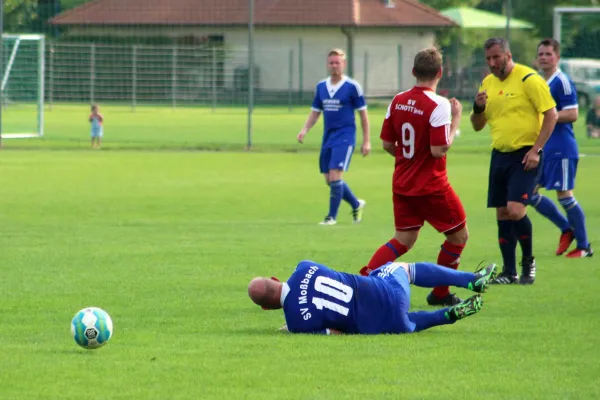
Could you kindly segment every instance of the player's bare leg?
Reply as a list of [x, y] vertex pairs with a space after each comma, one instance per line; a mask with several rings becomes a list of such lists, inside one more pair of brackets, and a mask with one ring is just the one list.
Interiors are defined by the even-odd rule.
[[[469, 235], [467, 225], [463, 224], [445, 233], [447, 239], [442, 245], [437, 260], [437, 264], [452, 269], [457, 270], [460, 263], [460, 257], [466, 245]], [[427, 297], [427, 303], [432, 306], [452, 306], [460, 303], [462, 300], [453, 293], [450, 293], [449, 286], [436, 286], [433, 290]]]
[[566, 257], [569, 258], [578, 258], [591, 257], [594, 253], [588, 240], [585, 222], [585, 215], [581, 207], [575, 198], [573, 190], [568, 190], [566, 191], [557, 191], [558, 200], [565, 210], [569, 222], [572, 228], [572, 233], [574, 238], [577, 242], [577, 248], [568, 253]]
[[420, 230], [416, 229], [414, 230], [410, 230], [396, 231], [394, 237], [397, 241], [403, 245], [409, 250], [413, 247], [417, 240]]

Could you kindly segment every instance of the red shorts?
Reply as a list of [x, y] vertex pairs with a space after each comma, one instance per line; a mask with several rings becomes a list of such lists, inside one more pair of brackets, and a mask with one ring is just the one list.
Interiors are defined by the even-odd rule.
[[436, 229], [439, 233], [449, 233], [462, 229], [466, 221], [466, 214], [459, 198], [452, 188], [451, 186], [444, 192], [421, 196], [404, 196], [393, 193], [394, 218], [396, 231], [419, 230], [426, 221]]

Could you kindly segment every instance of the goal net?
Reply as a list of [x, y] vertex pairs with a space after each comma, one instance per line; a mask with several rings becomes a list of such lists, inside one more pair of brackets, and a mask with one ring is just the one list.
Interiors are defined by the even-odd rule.
[[553, 37], [561, 43], [561, 53], [560, 68], [569, 75], [574, 82], [577, 89], [580, 107], [585, 108], [594, 102], [595, 98], [600, 96], [600, 7], [556, 7], [554, 11], [553, 26]]
[[2, 34], [2, 67], [0, 93], [2, 104], [2, 124], [1, 128], [2, 138], [27, 138], [43, 136], [44, 116], [44, 85], [45, 41], [43, 35], [25, 34]]

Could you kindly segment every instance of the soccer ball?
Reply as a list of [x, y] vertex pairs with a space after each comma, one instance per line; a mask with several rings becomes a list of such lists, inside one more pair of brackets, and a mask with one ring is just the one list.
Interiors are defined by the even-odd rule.
[[71, 323], [71, 332], [76, 343], [82, 347], [88, 349], [96, 349], [101, 347], [108, 342], [112, 335], [113, 329], [113, 324], [109, 315], [102, 309], [94, 307], [88, 307], [77, 312]]

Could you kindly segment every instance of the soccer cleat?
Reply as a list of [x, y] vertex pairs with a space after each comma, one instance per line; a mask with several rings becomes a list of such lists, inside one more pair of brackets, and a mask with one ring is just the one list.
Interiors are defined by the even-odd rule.
[[496, 264], [492, 264], [488, 266], [480, 269], [475, 272], [475, 277], [473, 281], [468, 284], [468, 289], [479, 293], [483, 293], [486, 291], [487, 287], [491, 280], [495, 279], [497, 275], [496, 268], [497, 268]]
[[590, 245], [587, 249], [581, 249], [577, 248], [573, 250], [566, 255], [567, 258], [581, 258], [592, 257], [594, 253]]
[[366, 205], [366, 201], [359, 198], [358, 203], [359, 201], [359, 206], [355, 209], [352, 210], [353, 222], [354, 223], [356, 224], [361, 222], [364, 209]]
[[447, 295], [441, 298], [434, 295], [433, 292], [430, 292], [426, 299], [429, 306], [454, 306], [461, 303], [463, 301], [457, 297], [454, 293], [450, 293]]
[[535, 280], [536, 270], [536, 266], [534, 257], [523, 257], [520, 264], [522, 268], [522, 272], [520, 277], [518, 283], [522, 285], [529, 285], [533, 284]]
[[326, 216], [324, 220], [319, 223], [319, 225], [334, 225], [338, 222], [335, 219], [329, 216]]
[[509, 273], [503, 269], [504, 270], [488, 283], [493, 284], [514, 284], [518, 283], [518, 276], [514, 275], [513, 275]]
[[557, 256], [561, 255], [566, 252], [571, 244], [574, 240], [575, 238], [574, 234], [572, 230], [568, 230], [570, 231], [563, 232], [560, 237], [558, 248], [557, 247], [556, 254]]
[[483, 299], [479, 293], [462, 302], [450, 308], [445, 314], [446, 318], [451, 321], [456, 321], [467, 317], [475, 314], [481, 310], [483, 305]]

